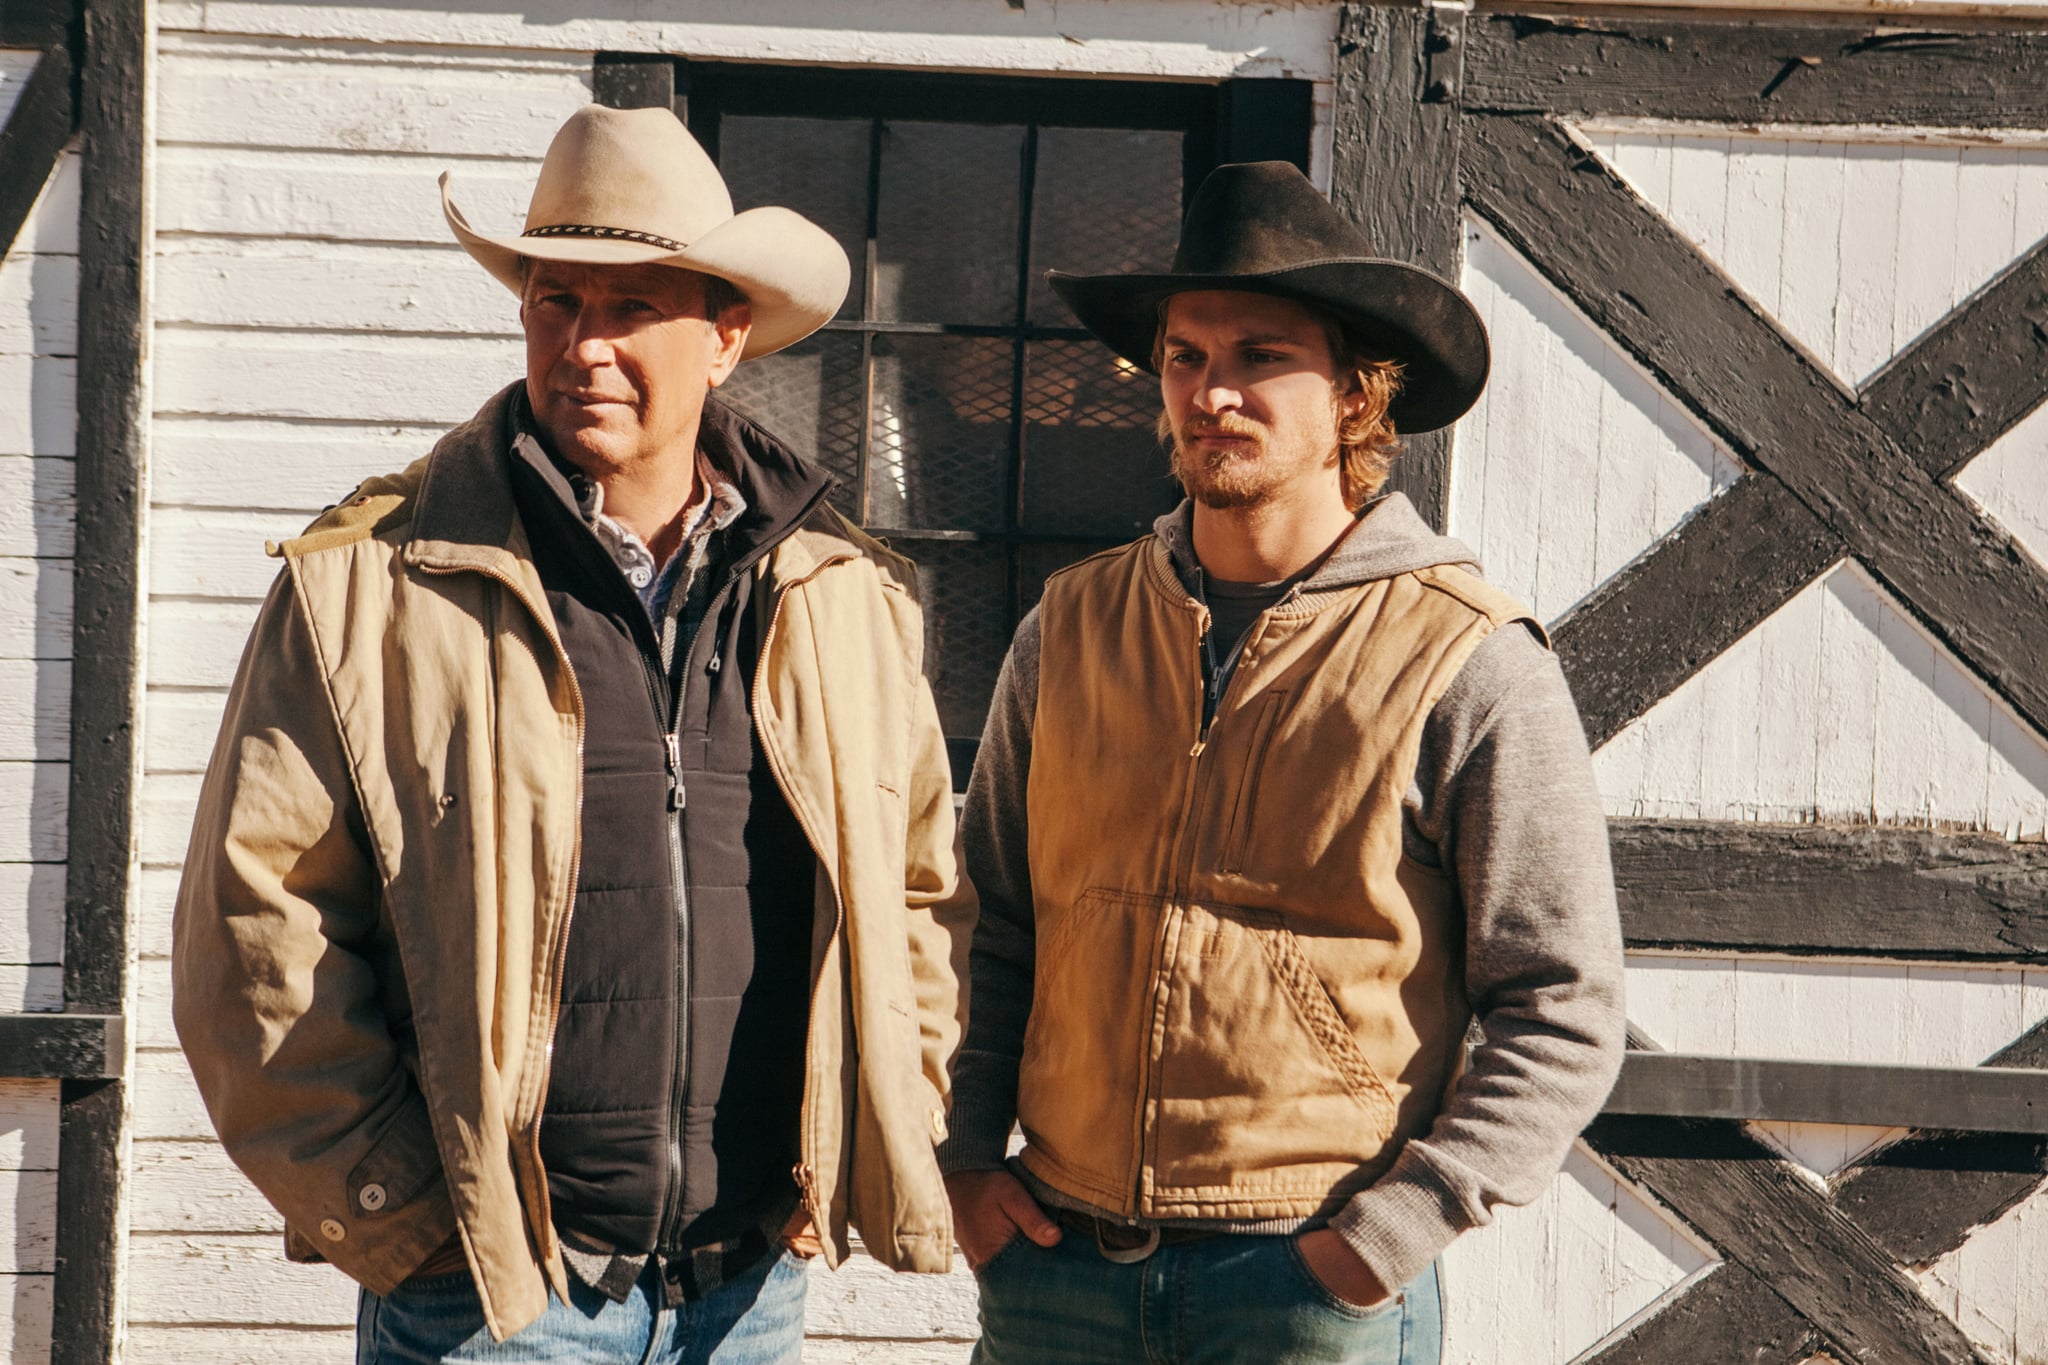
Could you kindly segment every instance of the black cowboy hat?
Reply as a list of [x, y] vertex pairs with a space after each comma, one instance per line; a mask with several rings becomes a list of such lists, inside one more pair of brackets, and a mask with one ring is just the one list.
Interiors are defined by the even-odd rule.
[[1367, 349], [1404, 366], [1404, 384], [1389, 413], [1397, 432], [1420, 432], [1447, 426], [1470, 408], [1482, 391], [1489, 368], [1489, 347], [1484, 325], [1473, 306], [1458, 289], [1417, 266], [1377, 257], [1361, 231], [1335, 209], [1290, 162], [1270, 161], [1219, 166], [1201, 183], [1188, 209], [1173, 264], [1166, 274], [1075, 275], [1047, 272], [1052, 286], [1085, 327], [1127, 360], [1149, 371], [1164, 300], [1176, 293], [1197, 290], [1237, 290], [1277, 295], [1311, 304], [1339, 318]]

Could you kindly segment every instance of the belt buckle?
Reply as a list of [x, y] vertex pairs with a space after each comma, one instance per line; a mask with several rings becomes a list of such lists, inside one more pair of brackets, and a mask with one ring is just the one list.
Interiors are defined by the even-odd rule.
[[1106, 1260], [1116, 1264], [1134, 1264], [1146, 1260], [1159, 1248], [1161, 1237], [1160, 1228], [1156, 1225], [1147, 1229], [1146, 1239], [1137, 1246], [1128, 1248], [1112, 1248], [1104, 1242], [1102, 1234], [1103, 1222], [1097, 1218], [1094, 1230], [1098, 1253]]

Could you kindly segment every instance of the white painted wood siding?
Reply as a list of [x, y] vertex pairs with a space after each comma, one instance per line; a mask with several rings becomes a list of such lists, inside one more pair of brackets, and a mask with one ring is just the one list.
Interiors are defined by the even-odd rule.
[[2048, 233], [2048, 148], [1960, 143], [1948, 135], [1899, 133], [1880, 141], [1793, 135], [1777, 137], [1593, 129], [1585, 134], [1593, 147], [1772, 315], [1809, 353], [1855, 387]]
[[[74, 154], [66, 151], [0, 266], [0, 590], [0, 690], [10, 701], [0, 712], [0, 1011], [60, 1009], [68, 780], [77, 330], [78, 179]], [[0, 1352], [8, 1361], [31, 1365], [49, 1359], [57, 1193], [58, 1086], [55, 1082], [0, 1079]], [[0, 127], [11, 113], [39, 54], [0, 49]]]
[[[2048, 836], [2048, 743], [1934, 640], [1858, 563], [1839, 563], [1601, 749], [1595, 765], [1611, 815], [1716, 820], [1885, 822], [1979, 829], [2036, 841]], [[1585, 139], [1845, 385], [1863, 381], [2048, 233], [2048, 153], [2029, 147], [1802, 139], [1615, 128], [1586, 131]], [[1467, 234], [1466, 288], [1488, 313], [1497, 353], [1487, 404], [1459, 428], [1452, 477], [1452, 527], [1478, 547], [1491, 576], [1553, 620], [1733, 477], [1726, 453], [1482, 224]], [[1975, 1065], [2048, 1016], [2048, 974], [2028, 969], [1634, 953], [1629, 966], [1630, 1018], [1664, 1047], [1708, 1054], [1933, 1065]], [[2048, 1256], [2048, 1196], [2024, 1204], [1923, 1274], [1925, 1288], [1996, 1361], [2039, 1363], [2045, 1336], [2037, 1287]], [[1957, 482], [2039, 558], [2048, 538], [2048, 408], [2026, 419], [1964, 471]], [[1900, 1130], [1835, 1125], [1759, 1124], [1758, 1132], [1819, 1181]], [[1500, 1357], [1460, 1348], [1458, 1365], [1537, 1354], [1523, 1345]], [[1548, 1243], [1528, 1254], [1546, 1272], [1559, 1253]], [[1532, 1314], [1543, 1301], [1528, 1288], [1511, 1301]], [[1518, 441], [1500, 439], [1501, 414], [1512, 414]]]

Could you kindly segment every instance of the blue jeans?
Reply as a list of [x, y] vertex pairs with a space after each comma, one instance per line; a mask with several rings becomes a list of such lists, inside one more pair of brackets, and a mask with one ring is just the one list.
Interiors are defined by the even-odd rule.
[[571, 1300], [566, 1304], [553, 1295], [542, 1317], [503, 1342], [493, 1342], [486, 1328], [478, 1294], [467, 1271], [411, 1282], [383, 1297], [360, 1292], [356, 1365], [438, 1365], [441, 1361], [505, 1365], [796, 1365], [802, 1357], [806, 1261], [779, 1249], [700, 1300], [665, 1309], [659, 1271], [652, 1262], [624, 1303], [617, 1303], [571, 1278]]
[[1349, 1365], [1437, 1365], [1441, 1355], [1442, 1322], [1437, 1273], [1434, 1265], [1384, 1304], [1366, 1310], [1338, 1299], [1314, 1279], [1290, 1236], [1219, 1236], [1162, 1247], [1141, 1263], [1116, 1264], [1102, 1258], [1091, 1236], [1070, 1230], [1049, 1250], [1017, 1236], [979, 1269], [981, 1335], [973, 1365], [1228, 1365], [1251, 1361], [1274, 1365], [1345, 1362]]

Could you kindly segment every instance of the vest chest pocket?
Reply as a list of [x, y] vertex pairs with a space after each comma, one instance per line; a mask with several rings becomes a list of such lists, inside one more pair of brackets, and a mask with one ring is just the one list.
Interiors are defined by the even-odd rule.
[[1244, 870], [1252, 823], [1257, 805], [1260, 781], [1269, 747], [1288, 698], [1286, 691], [1272, 691], [1262, 698], [1251, 716], [1250, 738], [1231, 802], [1218, 871], [1237, 874]]

